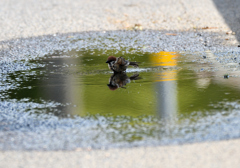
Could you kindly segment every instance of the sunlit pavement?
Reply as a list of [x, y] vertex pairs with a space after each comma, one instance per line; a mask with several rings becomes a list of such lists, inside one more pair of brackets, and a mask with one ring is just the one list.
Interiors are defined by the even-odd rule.
[[[141, 24], [144, 29], [167, 30], [176, 30], [193, 31], [197, 28], [201, 29], [208, 27], [207, 32], [217, 32], [224, 33], [232, 31], [237, 35], [227, 35], [223, 39], [223, 44], [228, 45], [239, 45], [239, 21], [234, 21], [240, 18], [237, 11], [240, 11], [239, 3], [236, 1], [212, 0], [203, 0], [197, 1], [185, 0], [177, 2], [173, 0], [165, 1], [130, 1], [115, 1], [111, 2], [107, 1], [69, 1], [65, 0], [55, 1], [38, 1], [22, 0], [18, 1], [14, 0], [2, 0], [0, 3], [1, 7], [0, 14], [0, 24], [1, 28], [0, 35], [0, 40], [4, 41], [23, 37], [28, 38], [43, 35], [52, 35], [56, 33], [82, 32], [92, 30], [96, 31], [126, 29], [132, 29], [135, 24]], [[175, 146], [151, 147], [142, 147], [129, 149], [93, 150], [61, 151], [54, 152], [34, 151], [5, 151], [0, 153], [0, 167], [68, 167], [66, 166], [78, 167], [179, 167], [239, 167], [239, 152], [238, 147], [240, 144], [240, 140], [228, 140], [230, 141], [212, 142], [207, 142], [200, 144], [194, 144]], [[1, 44], [0, 48], [6, 47]]]

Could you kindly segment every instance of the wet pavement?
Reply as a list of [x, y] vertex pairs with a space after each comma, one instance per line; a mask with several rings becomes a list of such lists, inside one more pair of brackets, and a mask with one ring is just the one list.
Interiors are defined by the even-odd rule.
[[[40, 0], [2, 0], [0, 14], [0, 78], [0, 90], [1, 94], [0, 113], [0, 145], [0, 167], [98, 167], [113, 167], [161, 167], [214, 167], [239, 167], [239, 138], [238, 95], [238, 74], [239, 51], [239, 2], [235, 0], [201, 0], [197, 1], [183, 0], [177, 2], [173, 0], [127, 1], [99, 1], [95, 0], [87, 1], [60, 0], [56, 1]], [[99, 125], [109, 124], [115, 116], [105, 115], [73, 116], [60, 111], [67, 108], [71, 110], [78, 107], [69, 108], [72, 104], [65, 104], [50, 100], [49, 91], [50, 86], [42, 93], [35, 89], [44, 85], [38, 81], [47, 82], [44, 78], [48, 65], [44, 64], [43, 57], [53, 55], [72, 55], [69, 51], [111, 50], [115, 50], [117, 55], [121, 51], [125, 50], [124, 55], [133, 48], [137, 50], [129, 54], [141, 53], [178, 52], [179, 55], [188, 56], [187, 61], [194, 66], [188, 70], [182, 70], [187, 67], [178, 60], [176, 68], [156, 68], [162, 73], [176, 69], [175, 77], [171, 84], [171, 96], [176, 95], [173, 106], [180, 110], [172, 116], [165, 116], [165, 122], [156, 117], [161, 106], [154, 108], [148, 123], [146, 119], [142, 121], [137, 115], [126, 118], [119, 118], [127, 123], [127, 119], [132, 118], [128, 125], [135, 126], [132, 130], [138, 130], [145, 125], [148, 130], [152, 127], [153, 132], [147, 136], [140, 132], [135, 138], [130, 134], [117, 134], [118, 140], [120, 135], [126, 138], [119, 142], [113, 143], [105, 140], [111, 140], [113, 133], [108, 137], [102, 137], [99, 133]], [[137, 85], [153, 74], [153, 68], [149, 71], [127, 72], [128, 78], [137, 72], [141, 78], [135, 81], [127, 82], [125, 86], [114, 91], [108, 90], [109, 79], [111, 75], [106, 66], [103, 71], [109, 73], [103, 88], [114, 93], [126, 94], [124, 90], [134, 89]], [[183, 101], [179, 93], [183, 96], [183, 92], [200, 95], [199, 99], [188, 97], [186, 101], [196, 106], [182, 109]], [[157, 93], [161, 87], [156, 79], [162, 79], [163, 75], [152, 76], [149, 84]], [[163, 124], [163, 134], [168, 138], [167, 142], [153, 134], [155, 130], [160, 130], [159, 124]], [[115, 144], [115, 146], [125, 146], [126, 148], [113, 148], [106, 150], [91, 150], [90, 144], [94, 148], [114, 147], [106, 144]], [[216, 86], [221, 90], [217, 97], [202, 91], [213, 92]], [[34, 90], [43, 97], [33, 97], [27, 90], [27, 86], [29, 90]], [[140, 24], [144, 31], [125, 31], [134, 29], [136, 24]], [[90, 76], [93, 72], [80, 74], [88, 78], [88, 82], [94, 83]], [[93, 137], [97, 138], [99, 144], [93, 145], [93, 140], [89, 143], [85, 141]], [[68, 93], [65, 99], [70, 99], [73, 93], [66, 89], [61, 93]], [[59, 71], [58, 75], [65, 72], [74, 80], [72, 68], [69, 72]], [[201, 109], [195, 100], [202, 100], [206, 105]], [[12, 93], [21, 87], [25, 87], [24, 92], [17, 92], [19, 97]], [[195, 65], [204, 65], [204, 70], [197, 66], [197, 71], [194, 70]], [[177, 141], [170, 141], [170, 131]], [[138, 137], [150, 137], [151, 134], [152, 139], [145, 140]], [[132, 131], [123, 126], [124, 133]], [[115, 119], [116, 126], [124, 125]], [[103, 132], [114, 132], [103, 127]], [[191, 86], [190, 90], [184, 89], [184, 85]], [[197, 128], [194, 138], [192, 128]], [[208, 96], [206, 100], [201, 98], [204, 94]], [[95, 83], [99, 84], [104, 79], [99, 79]], [[134, 144], [125, 140], [133, 139]], [[33, 81], [24, 86], [25, 81]], [[180, 112], [184, 110], [190, 113], [184, 114]], [[182, 119], [175, 123], [174, 118]], [[45, 73], [37, 75], [36, 71]], [[59, 149], [67, 149], [62, 151], [53, 151]], [[159, 140], [153, 143], [156, 136]], [[90, 146], [86, 149], [80, 146]], [[171, 145], [176, 143], [184, 145]], [[139, 122], [134, 122], [137, 117]], [[166, 146], [159, 143], [165, 144], [172, 144]], [[182, 139], [185, 135], [191, 135]], [[202, 143], [190, 143], [199, 141]], [[26, 77], [37, 77], [33, 79]], [[152, 91], [150, 95], [156, 94]], [[209, 68], [214, 66], [219, 68]], [[202, 111], [207, 108], [207, 112]], [[183, 78], [182, 82], [179, 77]], [[187, 78], [188, 72], [189, 82]], [[188, 118], [187, 114], [191, 114]]]
[[[2, 50], [1, 73], [1, 100], [0, 104], [1, 112], [0, 136], [1, 140], [0, 149], [5, 150], [70, 150], [78, 148], [101, 148], [163, 145], [178, 144], [239, 138], [239, 88], [238, 83], [239, 77], [239, 48], [234, 46], [219, 47], [218, 37], [222, 35], [217, 33], [213, 39], [209, 39], [207, 33], [197, 32], [179, 32], [175, 35], [169, 35], [163, 31], [111, 31], [109, 32], [96, 32], [75, 34], [47, 36], [36, 38], [22, 39], [2, 43], [6, 50]], [[123, 56], [128, 60], [140, 62], [140, 68], [129, 68], [125, 74], [115, 75], [107, 68], [106, 60], [108, 55]]]

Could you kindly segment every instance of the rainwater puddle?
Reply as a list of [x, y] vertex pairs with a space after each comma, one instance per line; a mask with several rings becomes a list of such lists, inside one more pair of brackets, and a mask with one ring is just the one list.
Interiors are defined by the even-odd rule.
[[[182, 55], [176, 52], [140, 53], [128, 54], [111, 50], [103, 51], [96, 50], [88, 51], [74, 51], [68, 53], [47, 55], [44, 59], [30, 61], [28, 65], [37, 64], [39, 68], [34, 68], [27, 71], [20, 71], [10, 74], [7, 79], [8, 84], [12, 86], [9, 90], [2, 91], [1, 95], [4, 100], [14, 100], [20, 102], [31, 102], [43, 105], [40, 109], [37, 105], [29, 107], [27, 111], [38, 114], [51, 113], [61, 118], [78, 116], [84, 119], [86, 123], [96, 123], [90, 129], [100, 133], [88, 142], [98, 142], [98, 146], [104, 145], [109, 146], [118, 144], [125, 145], [130, 143], [138, 145], [147, 144], [164, 144], [203, 141], [209, 139], [215, 140], [233, 138], [240, 135], [238, 130], [233, 131], [233, 125], [239, 125], [239, 120], [235, 121], [236, 117], [239, 118], [240, 98], [240, 92], [239, 77], [236, 73], [228, 78], [223, 77], [229, 73], [224, 69], [209, 56], [207, 58], [197, 57], [197, 61], [188, 61], [191, 55]], [[106, 60], [108, 55], [120, 56], [123, 54], [126, 59], [133, 61], [141, 62], [139, 68], [130, 67], [125, 74], [114, 75], [107, 67]], [[235, 71], [238, 72], [238, 66], [236, 65]], [[227, 133], [232, 131], [231, 137]], [[49, 106], [50, 102], [54, 106]]]

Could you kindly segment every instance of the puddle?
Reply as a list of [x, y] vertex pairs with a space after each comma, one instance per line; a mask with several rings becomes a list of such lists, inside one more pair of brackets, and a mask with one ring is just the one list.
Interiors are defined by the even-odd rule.
[[[221, 119], [227, 116], [235, 115], [240, 106], [240, 89], [238, 72], [239, 68], [237, 64], [232, 65], [235, 71], [228, 72], [217, 63], [214, 62], [210, 52], [206, 57], [196, 57], [196, 61], [189, 59], [192, 55], [182, 55], [176, 52], [143, 53], [137, 53], [131, 54], [131, 51], [127, 53], [110, 50], [102, 50], [80, 51], [73, 50], [72, 52], [66, 53], [48, 55], [43, 59], [35, 60], [28, 63], [29, 65], [33, 64], [39, 67], [28, 70], [16, 72], [9, 74], [6, 81], [11, 88], [1, 91], [1, 100], [13, 100], [19, 102], [31, 102], [44, 105], [46, 107], [30, 106], [27, 111], [40, 115], [44, 113], [51, 113], [61, 118], [78, 116], [86, 120], [85, 122], [96, 121], [97, 126], [92, 128], [101, 134], [112, 144], [136, 142], [143, 145], [147, 140], [151, 144], [167, 144], [167, 142], [192, 142], [194, 138], [200, 141], [215, 134], [210, 135], [209, 130], [216, 126], [216, 120], [222, 121]], [[141, 62], [139, 68], [129, 68], [125, 74], [114, 76], [105, 63], [108, 55], [120, 56], [124, 54], [126, 59], [133, 61]], [[97, 135], [93, 141], [97, 141], [100, 135]], [[50, 103], [54, 104], [54, 106], [47, 105]]]

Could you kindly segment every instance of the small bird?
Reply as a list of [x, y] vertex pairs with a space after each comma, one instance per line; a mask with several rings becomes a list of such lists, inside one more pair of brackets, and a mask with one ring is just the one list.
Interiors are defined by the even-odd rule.
[[114, 73], [120, 73], [126, 71], [127, 67], [130, 65], [135, 66], [133, 67], [138, 67], [138, 62], [131, 62], [126, 60], [121, 56], [122, 57], [109, 56], [106, 62], [107, 64], [108, 62], [108, 66], [110, 70], [114, 71]]
[[119, 88], [119, 87], [121, 88], [125, 88], [124, 86], [128, 83], [129, 83], [133, 80], [137, 80], [142, 78], [138, 76], [140, 75], [139, 74], [135, 74], [129, 77], [127, 75], [124, 71], [123, 73], [114, 73], [109, 79], [109, 84], [107, 85], [109, 88], [109, 89], [114, 91], [115, 90]]

